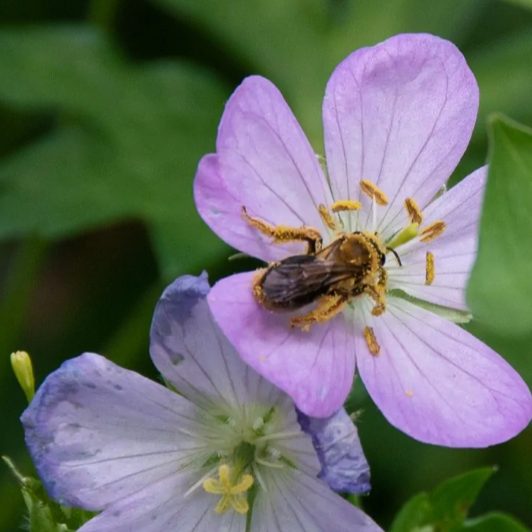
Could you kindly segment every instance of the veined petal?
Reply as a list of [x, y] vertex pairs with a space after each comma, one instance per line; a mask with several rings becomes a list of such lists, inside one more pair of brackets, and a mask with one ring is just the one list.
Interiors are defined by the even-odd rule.
[[[438, 220], [445, 220], [446, 227], [445, 232], [432, 242], [424, 243], [417, 240], [400, 247], [398, 251], [401, 257], [403, 267], [389, 267], [389, 289], [400, 288], [415, 297], [437, 304], [460, 309], [467, 309], [465, 298], [465, 290], [476, 255], [478, 242], [478, 230], [487, 171], [487, 167], [481, 167], [428, 206], [424, 213], [424, 227]], [[428, 250], [434, 255], [435, 277], [431, 285], [426, 286], [426, 254]]]
[[218, 282], [212, 289], [208, 297], [209, 304], [215, 319], [242, 358], [256, 371], [291, 396], [298, 408], [306, 414], [316, 417], [328, 417], [341, 408], [351, 388], [354, 372], [354, 354], [351, 325], [340, 316], [321, 324], [314, 324], [308, 332], [290, 326], [290, 314], [269, 312], [261, 307], [254, 298], [252, 291], [254, 272], [230, 276]]
[[356, 337], [357, 366], [368, 392], [390, 423], [411, 436], [423, 442], [454, 447], [485, 447], [503, 442], [513, 437], [526, 427], [532, 417], [532, 397], [525, 383], [509, 364], [487, 346], [458, 326], [407, 301], [390, 298], [387, 311], [381, 316], [374, 319], [372, 325], [380, 350], [379, 355], [371, 355], [362, 335]]
[[470, 139], [476, 118], [479, 98], [477, 84], [462, 55], [451, 42], [426, 34], [401, 34], [373, 47], [363, 48], [353, 53], [338, 66], [328, 82], [323, 109], [326, 152], [330, 178], [335, 199], [363, 200], [364, 209], [360, 215], [363, 225], [370, 215], [370, 200], [360, 193], [359, 183], [363, 178], [372, 182], [387, 194], [389, 206], [378, 210], [378, 229], [381, 234], [390, 234], [405, 221], [403, 201], [411, 196], [421, 208], [425, 207], [451, 174], [462, 156]]
[[281, 259], [292, 253], [301, 252], [301, 245], [273, 245], [252, 227], [248, 223], [244, 223], [242, 216], [242, 201], [233, 195], [226, 189], [219, 170], [218, 155], [210, 154], [203, 157], [199, 164], [194, 183], [194, 195], [197, 208], [200, 215], [207, 224], [220, 238], [233, 247], [267, 262]]
[[326, 484], [317, 479], [294, 470], [289, 472], [281, 471], [274, 472], [264, 471], [265, 467], [261, 471], [266, 490], [260, 490], [254, 504], [251, 529], [256, 532], [382, 532], [381, 528], [376, 525], [371, 519], [358, 509], [330, 490]]
[[150, 351], [154, 363], [165, 378], [182, 394], [195, 404], [225, 410], [229, 415], [233, 415], [235, 409], [249, 403], [260, 402], [267, 404], [274, 404], [282, 394], [278, 389], [261, 377], [242, 361], [214, 321], [206, 299], [210, 289], [206, 272], [199, 277], [189, 276], [180, 277], [165, 289], [157, 305], [153, 318], [150, 336]]
[[[244, 80], [228, 101], [218, 132], [216, 164], [203, 163], [198, 174], [195, 194], [198, 208], [206, 223], [220, 236], [229, 243], [244, 252], [269, 261], [280, 257], [278, 249], [271, 254], [259, 242], [271, 243], [271, 239], [265, 237], [242, 218], [241, 209], [244, 205], [249, 214], [272, 224], [299, 227], [305, 225], [313, 227], [325, 234], [326, 229], [318, 211], [318, 204], [330, 205], [332, 201], [328, 185], [315, 154], [294, 116], [277, 88], [270, 81], [258, 76], [253, 76]], [[220, 195], [231, 199], [221, 211], [215, 192], [219, 188]], [[284, 256], [304, 249], [303, 245], [291, 246]], [[248, 239], [257, 239], [257, 243], [250, 243]], [[220, 214], [213, 217], [212, 209]], [[221, 219], [228, 216], [229, 221]]]
[[311, 436], [322, 467], [319, 477], [324, 481], [334, 490], [340, 492], [347, 492], [357, 494], [367, 493], [370, 489], [370, 474], [369, 465], [365, 457], [355, 424], [343, 408], [330, 417], [325, 419], [313, 418], [299, 412], [298, 420], [303, 430]]
[[133, 495], [111, 506], [80, 528], [78, 532], [166, 532], [170, 531], [189, 532], [245, 532], [246, 516], [237, 514], [231, 511], [224, 514], [219, 514], [214, 512], [216, 501], [212, 495], [207, 493], [200, 488], [186, 497], [182, 496], [195, 480], [183, 476], [182, 478], [168, 477], [142, 489]]
[[196, 408], [183, 398], [163, 387], [133, 372], [121, 368], [95, 354], [85, 354], [62, 364], [60, 369], [48, 376], [22, 417], [28, 447], [40, 477], [44, 480], [48, 493], [63, 504], [97, 511], [167, 476], [179, 477], [181, 469], [205, 452], [205, 445], [197, 433], [204, 430], [196, 420]]

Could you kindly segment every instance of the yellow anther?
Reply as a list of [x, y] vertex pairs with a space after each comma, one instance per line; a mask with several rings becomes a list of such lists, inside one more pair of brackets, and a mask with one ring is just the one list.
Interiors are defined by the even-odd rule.
[[423, 219], [421, 210], [413, 198], [406, 198], [404, 205], [409, 217], [411, 222], [414, 223], [421, 224]]
[[420, 239], [422, 243], [427, 243], [435, 239], [441, 235], [446, 229], [446, 225], [444, 221], [438, 220], [429, 225], [423, 229], [422, 229], [420, 234], [421, 238]]
[[240, 482], [235, 483], [235, 479], [231, 479], [231, 471], [229, 466], [225, 464], [218, 467], [218, 475], [219, 479], [209, 478], [203, 482], [203, 487], [206, 492], [222, 496], [214, 509], [216, 513], [224, 514], [230, 507], [236, 512], [243, 515], [249, 511], [249, 505], [244, 494], [252, 487], [254, 480], [251, 474], [245, 474], [240, 477]]
[[406, 243], [415, 238], [418, 234], [419, 223], [412, 223], [397, 234], [391, 241], [386, 244], [387, 248], [391, 249], [395, 249], [401, 245]]
[[335, 202], [331, 205], [331, 209], [334, 213], [345, 211], [355, 211], [359, 210], [363, 207], [360, 202], [348, 200], [343, 200]]
[[19, 351], [12, 353], [10, 358], [13, 371], [22, 389], [26, 396], [28, 403], [32, 400], [35, 394], [35, 386], [33, 369], [31, 359], [27, 352], [23, 351]]
[[336, 230], [336, 225], [331, 215], [327, 209], [322, 203], [318, 207], [319, 213], [322, 219], [327, 226], [328, 227], [332, 230]]
[[435, 272], [434, 257], [433, 253], [429, 251], [429, 252], [426, 253], [426, 277], [425, 284], [430, 286], [433, 282], [435, 277]]
[[411, 397], [415, 394], [411, 391], [405, 391], [405, 394], [409, 397]]
[[360, 180], [360, 186], [363, 192], [371, 198], [371, 199], [375, 199], [376, 203], [381, 206], [384, 206], [388, 204], [388, 200], [386, 194], [370, 181], [368, 180]]
[[380, 346], [378, 343], [372, 327], [365, 326], [363, 334], [371, 354], [375, 356], [380, 355]]

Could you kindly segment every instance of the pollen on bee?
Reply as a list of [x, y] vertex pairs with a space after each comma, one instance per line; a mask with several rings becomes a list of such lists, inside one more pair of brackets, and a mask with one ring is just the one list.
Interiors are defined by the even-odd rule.
[[430, 251], [426, 253], [426, 274], [425, 285], [431, 285], [433, 282], [435, 277], [435, 273], [434, 254]]
[[364, 337], [369, 349], [371, 354], [375, 356], [380, 355], [380, 346], [377, 341], [375, 334], [372, 327], [366, 326], [364, 329]]
[[446, 225], [444, 221], [438, 220], [429, 225], [420, 231], [420, 238], [421, 242], [426, 243], [431, 242], [442, 234], [446, 230]]
[[341, 200], [336, 202], [331, 205], [331, 209], [334, 213], [346, 211], [355, 211], [359, 210], [363, 207], [360, 202], [348, 200]]
[[336, 225], [331, 215], [325, 205], [321, 204], [318, 207], [319, 213], [321, 217], [325, 224], [326, 225], [332, 230], [336, 230]]
[[413, 198], [406, 198], [404, 204], [408, 215], [410, 219], [411, 223], [421, 224], [423, 218], [421, 210]]
[[374, 184], [368, 180], [360, 180], [360, 187], [364, 193], [372, 199], [374, 199], [378, 205], [383, 206], [388, 205], [388, 200], [386, 194]]

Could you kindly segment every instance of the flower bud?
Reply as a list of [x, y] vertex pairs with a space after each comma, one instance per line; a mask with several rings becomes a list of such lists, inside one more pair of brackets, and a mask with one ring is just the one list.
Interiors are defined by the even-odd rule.
[[17, 379], [29, 403], [32, 400], [35, 394], [35, 387], [33, 369], [31, 359], [27, 352], [23, 351], [18, 351], [11, 354], [11, 362], [12, 368]]

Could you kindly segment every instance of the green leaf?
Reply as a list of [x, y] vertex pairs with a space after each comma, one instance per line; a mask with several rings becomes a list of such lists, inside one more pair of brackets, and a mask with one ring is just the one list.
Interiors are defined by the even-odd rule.
[[500, 513], [491, 513], [479, 518], [468, 520], [459, 528], [455, 532], [530, 532], [530, 529], [526, 527], [521, 523], [511, 516]]
[[448, 480], [442, 484], [429, 494], [424, 492], [417, 495], [405, 504], [393, 522], [390, 532], [436, 532], [449, 532], [462, 523], [467, 515], [469, 509], [476, 499], [485, 482], [489, 479], [495, 470], [494, 468], [482, 468]]
[[56, 28], [5, 30], [0, 32], [0, 48], [10, 51], [0, 55], [0, 100], [25, 109], [39, 109], [59, 112], [59, 126], [47, 136], [0, 164], [0, 237], [36, 233], [51, 238], [59, 238], [119, 220], [137, 218], [147, 223], [163, 275], [167, 280], [184, 271], [198, 271], [202, 265], [220, 254], [224, 246], [205, 226], [196, 212], [192, 196], [192, 182], [199, 159], [213, 149], [217, 126], [228, 92], [209, 74], [188, 64], [173, 62], [162, 62], [133, 67], [117, 54], [112, 44], [98, 31], [82, 26]]
[[496, 40], [492, 40], [487, 44], [476, 50], [471, 51], [467, 56], [468, 62], [477, 80], [480, 90], [480, 105], [476, 128], [473, 137], [473, 142], [484, 144], [485, 140], [485, 124], [491, 114], [495, 112], [501, 112], [526, 122], [532, 120], [532, 107], [530, 103], [530, 88], [532, 84], [532, 63], [530, 59], [530, 51], [532, 47], [532, 35], [530, 31], [526, 31]]
[[530, 242], [532, 235], [532, 131], [497, 114], [489, 120], [490, 144], [489, 171], [481, 222], [478, 256], [472, 272], [467, 292], [468, 303], [476, 320], [504, 336], [521, 335], [532, 331], [532, 277], [529, 270], [532, 259], [532, 249]]

